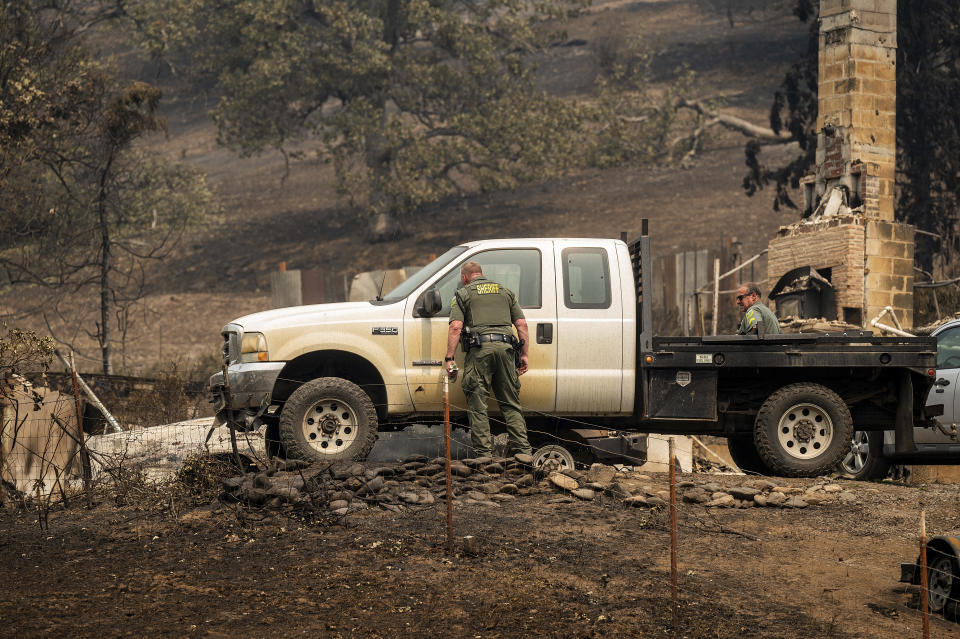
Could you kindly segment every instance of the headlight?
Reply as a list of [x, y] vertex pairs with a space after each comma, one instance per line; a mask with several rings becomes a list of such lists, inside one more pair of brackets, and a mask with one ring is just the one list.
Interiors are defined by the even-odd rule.
[[243, 334], [241, 346], [241, 362], [269, 361], [269, 357], [265, 338], [262, 333], [252, 332]]

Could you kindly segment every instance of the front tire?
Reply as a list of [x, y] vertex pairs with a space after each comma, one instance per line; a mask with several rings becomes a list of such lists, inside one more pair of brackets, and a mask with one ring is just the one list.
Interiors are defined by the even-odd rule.
[[853, 479], [862, 481], [879, 480], [885, 478], [889, 472], [891, 465], [890, 461], [883, 457], [883, 431], [854, 431], [850, 448], [838, 467], [839, 471]]
[[312, 461], [361, 460], [367, 457], [377, 438], [378, 421], [375, 407], [369, 396], [357, 385], [347, 380], [333, 377], [324, 377], [307, 382], [295, 390], [284, 404], [279, 423], [279, 439], [288, 458]]
[[785, 386], [772, 394], [760, 408], [755, 422], [754, 437], [759, 455], [775, 474], [792, 477], [815, 477], [832, 471], [848, 451], [853, 431], [852, 417], [845, 403], [834, 391], [816, 383], [796, 383]]

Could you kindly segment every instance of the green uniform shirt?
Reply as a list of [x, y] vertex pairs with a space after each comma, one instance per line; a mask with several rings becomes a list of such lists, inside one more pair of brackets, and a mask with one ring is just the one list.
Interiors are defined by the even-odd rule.
[[450, 321], [461, 321], [476, 334], [498, 333], [512, 335], [512, 326], [515, 321], [524, 317], [516, 296], [513, 292], [496, 282], [492, 282], [481, 275], [475, 278], [466, 286], [459, 289], [451, 303]]
[[750, 307], [745, 313], [737, 332], [738, 335], [756, 334], [760, 336], [771, 334], [781, 334], [779, 322], [773, 312], [762, 303], [758, 302]]

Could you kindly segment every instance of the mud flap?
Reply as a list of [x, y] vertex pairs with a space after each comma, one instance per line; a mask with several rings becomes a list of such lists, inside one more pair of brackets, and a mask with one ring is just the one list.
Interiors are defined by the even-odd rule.
[[914, 416], [914, 397], [911, 371], [903, 370], [899, 386], [898, 403], [895, 425], [895, 454], [900, 455], [909, 454], [915, 452], [913, 414]]

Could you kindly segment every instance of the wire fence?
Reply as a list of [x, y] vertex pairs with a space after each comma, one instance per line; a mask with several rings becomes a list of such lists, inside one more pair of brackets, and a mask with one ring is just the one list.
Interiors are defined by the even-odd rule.
[[[919, 512], [923, 506], [917, 503], [898, 512], [898, 525], [885, 536], [897, 542], [889, 544], [909, 556], [890, 557], [890, 565], [876, 565], [874, 555], [851, 547], [850, 533], [840, 528], [821, 527], [815, 539], [799, 538], [786, 530], [777, 530], [750, 513], [759, 509], [716, 510], [681, 500], [673, 483], [677, 538], [679, 605], [684, 604], [686, 575], [715, 569], [709, 552], [702, 552], [704, 538], [720, 535], [736, 537], [740, 546], [725, 548], [763, 583], [778, 584], [788, 593], [798, 574], [803, 575], [805, 592], [820, 591], [817, 601], [805, 602], [819, 619], [835, 620], [839, 628], [851, 613], [850, 599], [861, 599], [876, 612], [878, 624], [894, 628], [899, 637], [953, 636], [957, 631], [943, 619], [936, 620], [929, 635], [924, 633], [916, 585], [898, 583], [898, 560], [912, 562], [919, 553]], [[64, 394], [49, 396], [35, 394], [4, 401], [2, 451], [4, 479], [27, 497], [65, 500], [71, 492], [80, 495], [83, 480], [115, 477], [121, 468], [147, 462], [156, 470], [156, 478], [173, 471], [184, 459], [197, 454], [228, 457], [239, 453], [262, 470], [271, 465], [262, 428], [254, 432], [235, 431], [235, 442], [228, 427], [214, 428], [209, 418], [94, 435], [82, 431], [75, 398]], [[927, 572], [934, 612], [956, 619], [960, 610], [960, 568], [954, 555], [931, 552]], [[601, 452], [588, 441], [563, 435], [573, 429], [598, 427], [593, 422], [523, 406], [525, 414], [550, 420], [566, 428], [555, 432], [532, 427], [529, 432], [544, 441]], [[413, 431], [405, 437], [414, 444], [433, 443], [439, 448], [443, 440], [442, 421], [431, 410], [428, 416], [411, 422], [438, 432]], [[791, 517], [817, 517], [818, 508], [842, 509], [855, 518], [865, 505], [840, 505], [835, 502], [828, 506], [813, 506], [808, 510], [784, 510], [787, 528]], [[612, 493], [597, 501], [598, 508], [624, 509], [629, 499]], [[643, 526], [669, 532], [672, 526], [660, 516], [645, 520]], [[456, 416], [453, 427], [465, 427], [466, 405], [450, 403]], [[442, 512], [442, 503], [410, 504], [420, 512]], [[647, 459], [622, 455], [624, 465], [641, 466]], [[410, 405], [404, 401], [375, 403], [378, 409]], [[672, 435], [649, 434], [649, 440], [672, 443]], [[506, 426], [505, 422], [494, 414], [488, 417], [493, 425]], [[689, 474], [680, 478], [697, 483], [704, 478]], [[668, 509], [652, 505], [650, 512], [663, 514]], [[20, 473], [20, 483], [9, 481], [13, 473]], [[653, 481], [661, 486], [665, 480], [659, 476]], [[665, 553], [670, 540], [664, 535]]]

